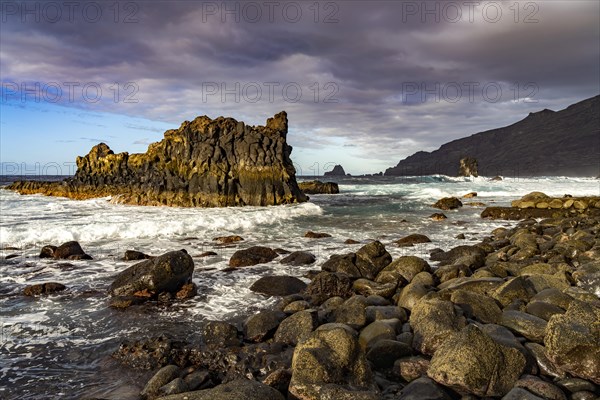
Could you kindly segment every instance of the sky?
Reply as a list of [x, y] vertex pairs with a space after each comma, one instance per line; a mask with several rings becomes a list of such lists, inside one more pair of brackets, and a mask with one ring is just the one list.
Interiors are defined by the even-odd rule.
[[249, 1], [1, 1], [0, 48], [0, 158], [2, 174], [73, 174], [75, 157], [86, 154], [95, 143], [105, 142], [116, 152], [144, 152], [150, 143], [161, 140], [164, 132], [200, 115], [232, 117], [253, 125], [264, 125], [267, 118], [285, 109], [290, 125], [288, 141], [293, 147], [292, 158], [299, 175], [319, 175], [339, 163], [351, 174], [378, 173], [419, 150], [432, 151], [449, 141], [489, 129], [509, 125], [544, 107], [558, 111], [573, 103], [600, 94], [600, 1]]

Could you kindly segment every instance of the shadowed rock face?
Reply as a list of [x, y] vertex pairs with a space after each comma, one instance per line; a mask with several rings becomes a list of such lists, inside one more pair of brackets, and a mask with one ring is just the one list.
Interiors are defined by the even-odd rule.
[[93, 147], [87, 155], [76, 159], [78, 169], [74, 177], [60, 182], [15, 182], [7, 188], [23, 194], [32, 194], [36, 193], [80, 199], [109, 196], [116, 202], [140, 205], [160, 205], [192, 207], [241, 206], [247, 205], [260, 206], [304, 202], [308, 198], [299, 190], [295, 177], [295, 170], [290, 158], [292, 148], [286, 141], [288, 125], [287, 114], [282, 112], [267, 120], [266, 126], [248, 126], [231, 118], [220, 117], [213, 120], [206, 116], [199, 117], [192, 121], [186, 121], [177, 129], [165, 132], [163, 140], [150, 145], [144, 154], [114, 153], [106, 144], [101, 143]]
[[577, 103], [557, 112], [546, 109], [529, 115], [525, 119], [508, 126], [479, 133], [449, 142], [432, 152], [418, 152], [401, 161], [394, 167], [386, 169], [385, 176], [400, 176], [442, 174], [455, 176], [461, 159], [466, 156], [476, 159], [478, 163], [478, 174], [482, 176], [504, 175], [509, 176], [598, 176], [598, 155], [600, 148], [600, 114], [598, 110], [600, 106], [600, 95]]

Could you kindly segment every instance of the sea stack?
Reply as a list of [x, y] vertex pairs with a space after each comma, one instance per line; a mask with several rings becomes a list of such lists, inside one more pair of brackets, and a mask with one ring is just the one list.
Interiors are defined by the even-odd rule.
[[478, 163], [476, 159], [472, 157], [465, 157], [460, 159], [459, 171], [458, 176], [465, 177], [478, 177]]
[[267, 120], [266, 126], [249, 126], [232, 118], [221, 117], [214, 119], [204, 116], [185, 122], [177, 129], [166, 131], [162, 140], [149, 146], [147, 152], [142, 154], [114, 153], [104, 142], [94, 146], [86, 156], [77, 158], [77, 171], [74, 177], [58, 182], [18, 181], [7, 187], [22, 194], [41, 194], [79, 199], [112, 196], [115, 202], [138, 205], [160, 205], [185, 207], [262, 206], [305, 202], [307, 198], [298, 187], [290, 154], [293, 148], [286, 143], [288, 127], [287, 115], [284, 111]]
[[340, 177], [346, 176], [346, 174], [342, 166], [340, 165], [335, 165], [332, 171], [330, 171], [324, 172], [324, 176], [342, 176]]

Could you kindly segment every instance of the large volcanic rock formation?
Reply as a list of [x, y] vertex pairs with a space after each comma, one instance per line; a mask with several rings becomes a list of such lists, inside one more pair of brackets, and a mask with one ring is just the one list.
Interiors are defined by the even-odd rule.
[[287, 114], [282, 112], [267, 120], [266, 126], [248, 126], [231, 118], [220, 117], [213, 120], [206, 116], [201, 116], [190, 122], [186, 120], [179, 128], [165, 132], [163, 140], [150, 145], [145, 154], [114, 153], [106, 144], [101, 143], [93, 147], [86, 156], [77, 158], [77, 171], [74, 177], [58, 182], [18, 181], [7, 187], [22, 194], [40, 193], [77, 199], [112, 196], [115, 202], [140, 205], [160, 205], [193, 207], [238, 206], [249, 205], [260, 206], [293, 203], [306, 201], [307, 197], [299, 190], [295, 177], [295, 170], [290, 159], [292, 148], [286, 141], [288, 126]]

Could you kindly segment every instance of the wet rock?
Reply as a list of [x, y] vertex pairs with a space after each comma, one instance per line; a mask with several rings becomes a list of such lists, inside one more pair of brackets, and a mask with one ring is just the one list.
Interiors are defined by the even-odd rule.
[[163, 335], [164, 336], [130, 342], [125, 342], [121, 344], [118, 350], [114, 352], [112, 356], [116, 359], [126, 364], [135, 369], [150, 370], [170, 364], [177, 358], [180, 350], [184, 345], [180, 342], [175, 341]]
[[374, 279], [381, 270], [391, 263], [392, 259], [391, 255], [387, 251], [382, 243], [378, 241], [374, 241], [360, 248], [356, 253], [356, 265], [361, 274], [361, 276], [367, 279]]
[[227, 383], [219, 385], [214, 388], [162, 397], [156, 400], [260, 400], [285, 400], [284, 396], [277, 390], [267, 385], [256, 381], [244, 379], [238, 379]]
[[572, 297], [554, 288], [550, 288], [542, 291], [536, 294], [531, 300], [531, 302], [544, 302], [561, 308], [567, 310], [573, 300]]
[[56, 259], [82, 260], [90, 260], [93, 258], [85, 253], [80, 245], [77, 241], [71, 241], [62, 244], [55, 249], [53, 253], [53, 258]]
[[470, 198], [477, 197], [477, 193], [475, 192], [470, 192], [462, 196], [462, 198]]
[[460, 306], [468, 317], [476, 319], [484, 323], [489, 323], [496, 324], [501, 320], [502, 312], [495, 300], [485, 295], [471, 292], [464, 290], [457, 290], [452, 293], [450, 300], [454, 303]]
[[419, 301], [426, 295], [431, 291], [431, 288], [425, 285], [415, 282], [413, 282], [403, 288], [399, 293], [397, 306], [410, 310], [412, 310]]
[[236, 268], [256, 265], [270, 262], [279, 256], [278, 254], [270, 248], [262, 246], [253, 246], [246, 249], [236, 251], [230, 259], [229, 266]]
[[248, 341], [257, 342], [265, 341], [273, 335], [281, 322], [286, 318], [286, 314], [279, 311], [273, 311], [265, 310], [267, 311], [262, 311], [249, 317], [243, 324], [244, 336]]
[[526, 389], [535, 395], [539, 396], [545, 399], [554, 400], [567, 400], [566, 396], [561, 389], [553, 384], [531, 375], [525, 375], [518, 380], [515, 384], [515, 387], [520, 387]]
[[541, 318], [522, 312], [514, 310], [505, 310], [502, 314], [502, 316], [500, 324], [508, 328], [512, 331], [523, 336], [531, 341], [538, 343], [543, 343], [547, 322]]
[[286, 296], [302, 292], [307, 286], [303, 281], [297, 278], [289, 276], [280, 276], [270, 275], [259, 278], [256, 282], [254, 282], [250, 288], [251, 291], [263, 294], [269, 296]]
[[304, 311], [299, 311], [283, 320], [278, 327], [274, 337], [275, 341], [284, 343], [295, 346], [298, 342], [307, 338], [318, 326], [318, 315], [316, 310], [306, 310]]
[[269, 386], [274, 388], [281, 393], [287, 394], [289, 385], [291, 378], [292, 374], [290, 369], [281, 367], [268, 374], [263, 380], [262, 383]]
[[434, 276], [442, 283], [456, 278], [463, 277], [467, 277], [472, 275], [472, 272], [469, 267], [463, 264], [458, 264], [456, 265], [446, 265], [438, 267], [434, 272]]
[[350, 245], [355, 244], [359, 244], [360, 242], [353, 239], [346, 239], [344, 242], [344, 244], [348, 244]]
[[600, 318], [600, 309], [586, 303], [575, 301], [570, 306], [565, 314], [553, 316], [548, 323], [544, 340], [547, 357], [561, 369], [568, 372], [577, 377], [590, 380], [600, 385], [600, 345], [600, 326], [598, 322]]
[[396, 338], [397, 325], [398, 325], [400, 321], [392, 319], [393, 320], [379, 320], [371, 323], [361, 330], [359, 337], [359, 344], [364, 350], [368, 350], [380, 340], [395, 340]]
[[316, 239], [321, 238], [327, 238], [332, 237], [332, 235], [325, 233], [318, 233], [311, 231], [307, 231], [303, 237]]
[[557, 381], [557, 385], [566, 390], [570, 393], [575, 393], [581, 391], [595, 392], [597, 390], [596, 386], [592, 383], [586, 380], [578, 378], [567, 378]]
[[451, 387], [461, 392], [467, 392], [479, 396], [502, 396], [510, 391], [526, 366], [525, 357], [516, 349], [499, 344], [474, 325], [469, 325], [455, 335], [441, 344], [433, 356], [428, 372], [428, 376], [443, 385]]
[[136, 296], [115, 296], [110, 299], [109, 303], [109, 307], [117, 309], [125, 309], [131, 306], [140, 305], [146, 302], [147, 298], [140, 297]]
[[197, 295], [197, 291], [198, 289], [196, 284], [192, 282], [190, 283], [184, 284], [181, 288], [181, 289], [176, 292], [175, 297], [178, 300], [184, 300], [192, 298]]
[[371, 281], [370, 280], [361, 278], [354, 281], [353, 286], [353, 290], [357, 293], [366, 296], [376, 295], [385, 298], [391, 298], [394, 293], [395, 293], [397, 285], [396, 283], [391, 283], [383, 284]]
[[356, 333], [350, 328], [342, 324], [326, 324], [319, 327], [311, 336], [296, 347], [292, 363], [292, 377], [289, 388], [290, 395], [303, 400], [320, 400], [326, 386], [331, 384], [345, 387], [355, 391], [376, 391], [377, 389], [363, 350], [359, 346]]
[[538, 317], [543, 319], [548, 322], [553, 315], [560, 314], [564, 314], [565, 310], [557, 306], [548, 303], [535, 301], [528, 303], [525, 309], [527, 313]]
[[395, 361], [394, 366], [394, 372], [405, 380], [409, 382], [426, 375], [428, 369], [430, 365], [430, 360], [425, 358], [421, 356], [414, 356], [412, 357], [401, 358]]
[[213, 345], [223, 347], [235, 346], [240, 344], [240, 340], [238, 337], [238, 331], [236, 327], [228, 323], [220, 321], [209, 321], [202, 327], [202, 333], [204, 341], [207, 345]]
[[316, 261], [316, 257], [312, 254], [308, 252], [302, 251], [294, 251], [280, 261], [280, 263], [294, 266], [307, 265], [314, 263]]
[[185, 381], [181, 378], [177, 378], [158, 389], [161, 396], [177, 394], [187, 392], [189, 389]]
[[142, 252], [134, 250], [126, 250], [123, 259], [125, 261], [143, 260], [148, 259], [154, 258], [153, 257]]
[[23, 294], [26, 296], [33, 296], [46, 295], [66, 290], [66, 286], [60, 283], [52, 282], [46, 282], [48, 283], [37, 284], [26, 286], [23, 290]]
[[284, 312], [290, 314], [295, 313], [299, 311], [305, 310], [310, 308], [310, 304], [307, 301], [303, 300], [298, 300], [293, 302], [292, 302], [285, 306], [283, 309]]
[[207, 257], [216, 256], [219, 254], [213, 251], [207, 251], [202, 253], [196, 256], [199, 258], [203, 258]]
[[397, 398], [403, 400], [451, 400], [452, 398], [442, 387], [428, 377], [422, 377], [414, 380], [404, 387]]
[[194, 371], [185, 376], [184, 380], [189, 390], [196, 390], [200, 388], [209, 381], [210, 375], [208, 371]]
[[40, 258], [54, 258], [54, 253], [57, 248], [57, 246], [49, 245], [45, 245], [47, 246], [43, 246], [40, 252], [39, 257]]
[[343, 323], [355, 329], [359, 329], [363, 327], [367, 324], [366, 308], [367, 306], [366, 299], [362, 296], [353, 296], [347, 300], [333, 311], [333, 316], [332, 321], [338, 323]]
[[427, 236], [420, 234], [412, 234], [407, 236], [406, 236], [394, 242], [396, 244], [400, 247], [408, 247], [412, 246], [416, 244], [427, 243], [431, 242], [431, 241]]
[[438, 347], [444, 342], [456, 334], [465, 326], [466, 322], [463, 317], [459, 316], [454, 307], [453, 303], [434, 298], [430, 299], [421, 299], [413, 308], [409, 320], [414, 333], [413, 347], [417, 350], [424, 354], [433, 355]]
[[339, 194], [339, 187], [337, 183], [331, 182], [322, 182], [318, 180], [310, 181], [300, 182], [298, 185], [301, 191], [306, 194]]
[[132, 266], [119, 273], [109, 288], [111, 295], [116, 296], [130, 296], [153, 297], [163, 292], [171, 293], [175, 294], [186, 284], [190, 282], [194, 268], [194, 264], [192, 259], [185, 250], [169, 252], [150, 260], [143, 261]]
[[339, 297], [346, 298], [350, 297], [353, 293], [351, 289], [352, 284], [348, 275], [340, 273], [321, 272], [313, 278], [310, 284], [306, 287], [305, 293], [310, 296], [313, 303], [315, 304], [319, 304], [332, 297]]
[[509, 391], [506, 395], [502, 397], [502, 400], [544, 400], [543, 398], [535, 395], [528, 391], [524, 389], [519, 387], [515, 387]]
[[441, 213], [434, 213], [430, 215], [429, 218], [435, 221], [441, 221], [447, 219], [447, 217], [445, 214]]
[[492, 296], [494, 299], [498, 300], [500, 304], [505, 307], [507, 306], [516, 300], [520, 300], [527, 302], [535, 295], [535, 291], [531, 284], [523, 277], [516, 277], [509, 280], [498, 288], [496, 290]]
[[389, 339], [380, 339], [371, 346], [367, 353], [367, 359], [371, 362], [375, 369], [384, 369], [391, 368], [394, 364], [394, 362], [400, 358], [412, 355], [412, 349], [408, 344]]
[[549, 360], [546, 354], [546, 350], [544, 346], [540, 344], [536, 343], [527, 343], [523, 346], [528, 350], [535, 360], [538, 367], [540, 371], [540, 374], [556, 378], [563, 378], [566, 376], [565, 372], [559, 369], [553, 362]]
[[437, 201], [433, 206], [433, 207], [438, 208], [444, 210], [450, 210], [462, 207], [462, 203], [458, 198], [454, 197], [446, 197], [448, 198], [443, 198]]
[[407, 315], [405, 310], [401, 308], [394, 306], [367, 306], [366, 309], [366, 314], [367, 322], [370, 323], [378, 320], [393, 319], [397, 319], [402, 322], [407, 322]]
[[439, 252], [433, 253], [430, 257], [432, 261], [440, 261], [440, 265], [449, 265], [462, 263], [470, 267], [478, 268], [484, 265], [486, 254], [485, 250], [478, 246], [461, 245], [453, 248], [445, 252]]
[[144, 398], [153, 398], [159, 394], [159, 390], [165, 385], [179, 377], [181, 371], [179, 367], [175, 365], [167, 365], [162, 368], [157, 372], [153, 376], [147, 383], [144, 388], [140, 394]]
[[222, 236], [213, 238], [212, 240], [215, 241], [219, 242], [221, 244], [227, 244], [236, 243], [242, 241], [244, 241], [244, 238], [238, 235], [230, 235], [228, 236]]
[[416, 275], [421, 272], [431, 272], [431, 269], [428, 263], [424, 260], [415, 256], [402, 256], [392, 262], [379, 272], [375, 280], [380, 283], [398, 283], [400, 278], [405, 282], [411, 282]]

